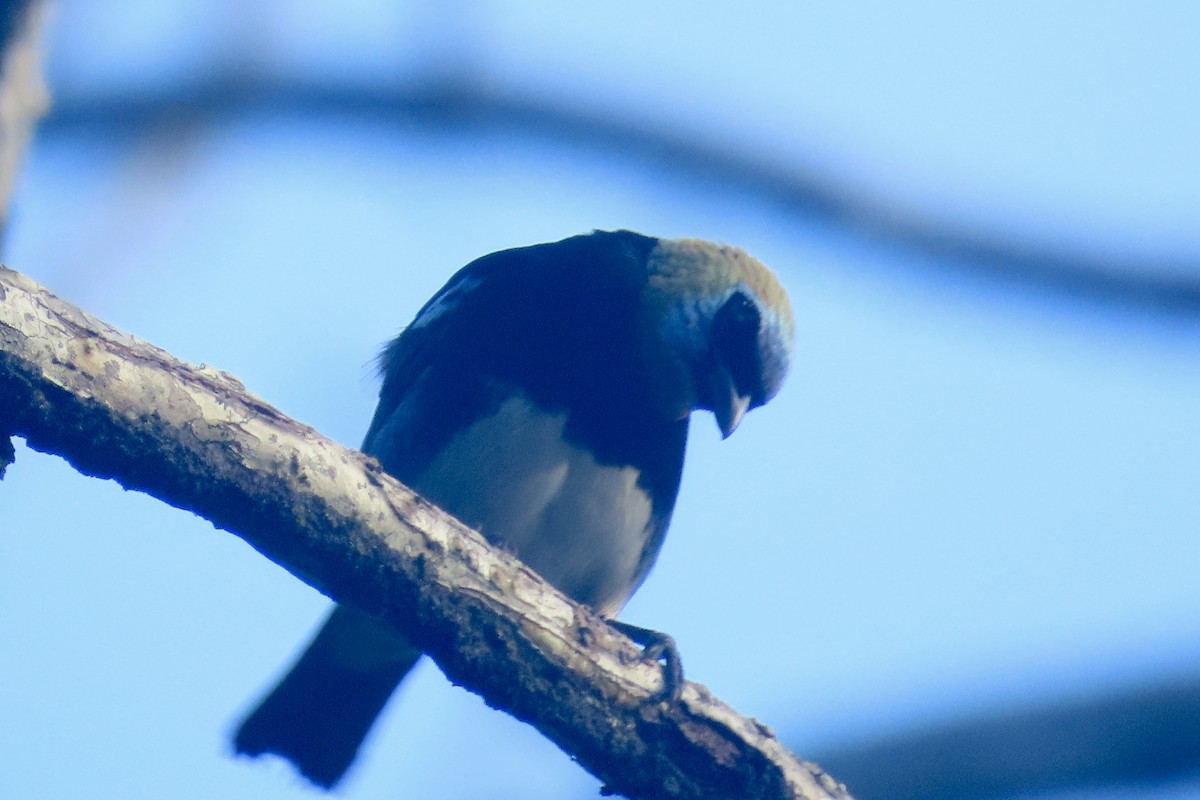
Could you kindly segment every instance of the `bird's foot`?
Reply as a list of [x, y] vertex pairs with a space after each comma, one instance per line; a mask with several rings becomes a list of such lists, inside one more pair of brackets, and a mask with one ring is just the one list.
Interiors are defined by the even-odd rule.
[[664, 684], [660, 699], [673, 704], [679, 701], [683, 685], [683, 675], [681, 658], [674, 640], [670, 635], [654, 630], [614, 620], [608, 620], [610, 626], [627, 636], [643, 648], [643, 660], [647, 662], [662, 662]]

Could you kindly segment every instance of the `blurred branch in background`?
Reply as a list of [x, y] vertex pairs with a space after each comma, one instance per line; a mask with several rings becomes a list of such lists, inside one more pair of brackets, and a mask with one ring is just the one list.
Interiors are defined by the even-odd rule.
[[802, 226], [836, 226], [848, 236], [860, 237], [923, 259], [928, 266], [957, 271], [995, 285], [1050, 292], [1088, 301], [1158, 313], [1200, 314], [1200, 261], [1095, 257], [1069, 248], [1018, 242], [994, 232], [953, 227], [944, 220], [922, 217], [818, 175], [815, 171], [764, 154], [747, 152], [653, 120], [616, 117], [606, 111], [522, 93], [452, 75], [385, 87], [313, 83], [291, 78], [261, 80], [234, 74], [159, 94], [63, 98], [43, 126], [46, 136], [69, 135], [74, 132], [139, 138], [160, 125], [177, 132], [182, 125], [212, 125], [235, 115], [262, 114], [359, 120], [403, 126], [434, 126], [459, 135], [511, 131], [554, 140], [605, 154], [639, 160], [648, 167], [774, 204]]
[[981, 800], [1055, 791], [1163, 785], [1200, 776], [1200, 674], [1169, 683], [1074, 701], [965, 720], [926, 730], [828, 752], [819, 759], [862, 800]]
[[17, 172], [26, 146], [38, 121], [49, 106], [49, 94], [42, 76], [39, 49], [39, 40], [47, 5], [41, 0], [10, 0], [0, 4], [0, 45], [3, 49], [0, 58], [0, 232], [6, 228], [10, 198]]

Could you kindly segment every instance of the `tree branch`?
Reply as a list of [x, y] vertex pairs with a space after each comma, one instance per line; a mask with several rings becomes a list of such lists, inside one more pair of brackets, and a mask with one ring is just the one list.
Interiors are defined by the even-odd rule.
[[1194, 778], [1200, 773], [1200, 676], [1190, 675], [1152, 685], [1142, 685], [1080, 698], [1054, 700], [1041, 706], [1007, 709], [899, 734], [827, 752], [821, 760], [851, 782], [860, 797], [893, 800], [987, 800], [1054, 793], [1096, 791], [1102, 787], [1151, 787]]
[[[43, 0], [15, 0], [6, 4], [0, 12], [0, 45], [4, 49], [0, 61], [0, 231], [6, 228], [11, 194], [21, 159], [37, 122], [49, 107], [49, 93], [41, 73], [38, 40], [46, 10]], [[0, 476], [3, 470], [4, 454], [0, 446]]]
[[1200, 264], [1190, 255], [1162, 256], [1089, 252], [1071, 244], [1016, 237], [907, 208], [779, 154], [765, 154], [682, 130], [678, 120], [615, 116], [609, 109], [544, 96], [468, 74], [434, 73], [391, 85], [371, 86], [223, 73], [214, 68], [208, 79], [158, 93], [66, 97], [42, 126], [49, 135], [85, 130], [89, 135], [135, 136], [157, 127], [177, 133], [181, 124], [203, 125], [249, 113], [298, 115], [339, 120], [352, 119], [470, 136], [511, 131], [641, 163], [644, 167], [753, 197], [803, 225], [818, 225], [922, 259], [921, 269], [971, 276], [992, 286], [1034, 290], [1108, 306], [1190, 318], [1200, 314]]
[[847, 791], [814, 765], [798, 762], [763, 725], [738, 715], [697, 684], [687, 683], [677, 704], [659, 701], [662, 679], [659, 667], [642, 661], [640, 649], [587, 609], [567, 599], [508, 554], [490, 548], [481, 537], [384, 474], [375, 460], [331, 442], [249, 394], [233, 376], [205, 367], [193, 368], [148, 344], [112, 328], [55, 297], [25, 277], [0, 266], [0, 436], [20, 435], [35, 449], [60, 455], [85, 474], [111, 479], [212, 520], [324, 593], [385, 619], [431, 655], [450, 679], [478, 693], [490, 704], [534, 725], [616, 792], [633, 797], [848, 798]]

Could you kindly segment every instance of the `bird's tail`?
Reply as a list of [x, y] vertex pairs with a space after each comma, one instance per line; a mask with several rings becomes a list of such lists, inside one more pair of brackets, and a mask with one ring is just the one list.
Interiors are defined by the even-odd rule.
[[290, 671], [239, 726], [233, 741], [237, 753], [252, 756], [273, 753], [290, 760], [307, 779], [328, 789], [339, 781], [352, 763], [364, 738], [395, 688], [422, 655], [393, 630], [366, 614], [338, 605]]

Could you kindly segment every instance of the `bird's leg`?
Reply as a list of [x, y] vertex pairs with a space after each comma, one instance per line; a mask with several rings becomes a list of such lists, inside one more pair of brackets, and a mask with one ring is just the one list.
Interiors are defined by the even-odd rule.
[[661, 699], [673, 703], [678, 702], [683, 684], [682, 662], [676, 645], [672, 637], [665, 633], [615, 620], [607, 620], [610, 626], [627, 636], [643, 648], [643, 659], [648, 662], [662, 662], [664, 683]]

